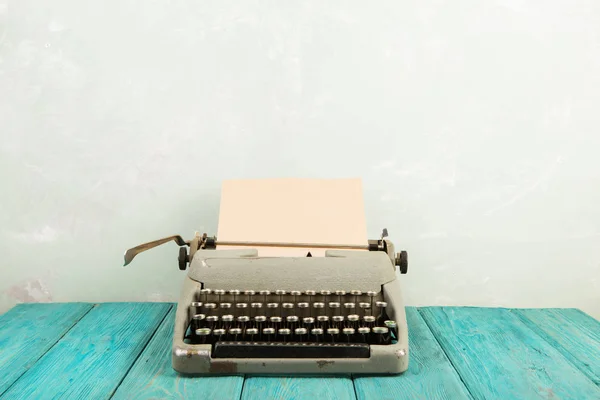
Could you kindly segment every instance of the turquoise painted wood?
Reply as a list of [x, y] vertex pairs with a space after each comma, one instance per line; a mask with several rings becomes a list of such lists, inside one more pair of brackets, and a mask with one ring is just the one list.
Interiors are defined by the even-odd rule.
[[91, 309], [92, 305], [80, 303], [57, 303], [53, 304], [19, 304], [0, 317], [0, 395], [4, 392], [43, 355], [74, 325]]
[[266, 399], [284, 399], [288, 400], [311, 399], [317, 399], [321, 400], [332, 399], [346, 400], [356, 398], [352, 380], [348, 377], [332, 377], [328, 378], [320, 377], [250, 377], [245, 379], [241, 400]]
[[522, 321], [562, 353], [572, 363], [598, 385], [600, 385], [600, 322], [579, 310], [573, 309], [515, 309], [510, 310], [520, 317]]
[[110, 398], [167, 313], [171, 308], [171, 304], [157, 303], [107, 303], [98, 305], [91, 310], [60, 340], [4, 393], [1, 399], [48, 399], [57, 398], [102, 399]]
[[244, 380], [243, 376], [219, 377], [189, 377], [179, 376], [171, 367], [171, 352], [173, 336], [173, 327], [176, 310], [175, 306], [169, 313], [152, 339], [123, 381], [114, 395], [113, 400], [130, 399], [142, 400], [147, 399], [239, 399], [241, 394]]
[[382, 400], [391, 399], [470, 399], [471, 397], [455, 370], [415, 307], [406, 307], [409, 336], [409, 369], [403, 375], [380, 377], [363, 377], [354, 379], [355, 390], [358, 399], [377, 399]]
[[548, 398], [573, 399], [600, 399], [600, 388], [575, 367], [554, 347], [539, 336], [507, 309], [502, 309], [459, 307], [432, 307], [419, 309], [422, 315], [470, 392], [477, 399], [525, 399]]

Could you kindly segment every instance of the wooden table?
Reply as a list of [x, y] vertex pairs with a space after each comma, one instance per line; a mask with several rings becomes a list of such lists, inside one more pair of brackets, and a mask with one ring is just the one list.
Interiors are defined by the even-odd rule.
[[410, 348], [410, 367], [406, 373], [398, 376], [372, 377], [249, 377], [239, 376], [192, 378], [178, 376], [171, 368], [170, 352], [175, 305], [169, 303], [20, 304], [0, 317], [0, 399], [48, 399], [52, 398], [105, 399], [191, 398], [196, 399], [355, 399], [514, 399], [554, 398], [559, 399], [600, 399], [600, 322], [576, 309], [519, 309], [448, 307], [407, 308]]

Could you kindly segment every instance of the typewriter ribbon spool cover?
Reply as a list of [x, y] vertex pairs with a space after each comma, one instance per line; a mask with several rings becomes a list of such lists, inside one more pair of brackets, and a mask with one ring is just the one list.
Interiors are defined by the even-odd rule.
[[172, 351], [172, 366], [179, 373], [197, 375], [243, 374], [398, 374], [408, 369], [408, 333], [399, 275], [407, 272], [407, 256], [405, 251], [397, 253], [385, 230], [381, 237], [374, 240], [367, 239], [361, 183], [360, 179], [265, 179], [224, 181], [222, 190], [217, 238], [197, 235], [190, 241], [174, 236], [129, 249], [125, 256], [126, 265], [139, 252], [174, 239], [180, 246], [180, 269], [187, 269], [176, 313]]

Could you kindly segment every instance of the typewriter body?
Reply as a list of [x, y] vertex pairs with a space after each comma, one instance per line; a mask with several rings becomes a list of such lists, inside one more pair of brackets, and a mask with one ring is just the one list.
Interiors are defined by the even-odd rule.
[[[172, 351], [172, 367], [181, 374], [204, 375], [237, 374], [395, 374], [404, 372], [408, 367], [408, 335], [405, 312], [397, 271], [407, 273], [407, 254], [403, 251], [397, 254], [385, 231], [379, 240], [370, 240], [364, 246], [298, 243], [217, 242], [216, 238], [197, 234], [190, 242], [175, 236], [144, 244], [125, 253], [125, 266], [140, 252], [172, 240], [180, 244], [179, 268], [187, 271], [176, 313]], [[324, 257], [313, 257], [308, 252], [306, 257], [259, 257], [257, 248], [262, 246], [281, 247], [327, 248]], [[229, 249], [218, 249], [225, 244]], [[231, 249], [231, 245], [244, 248]]]

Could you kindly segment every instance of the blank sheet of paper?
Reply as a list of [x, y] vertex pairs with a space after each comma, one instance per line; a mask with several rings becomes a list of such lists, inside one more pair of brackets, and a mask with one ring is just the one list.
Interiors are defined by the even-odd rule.
[[[367, 235], [361, 179], [321, 179], [283, 178], [278, 179], [228, 180], [223, 182], [222, 188], [217, 239], [224, 241], [289, 242], [300, 243], [353, 244], [366, 245]], [[268, 248], [257, 248], [259, 256], [305, 256], [309, 250], [313, 256], [323, 256], [326, 249]], [[220, 250], [227, 247], [219, 245]]]

